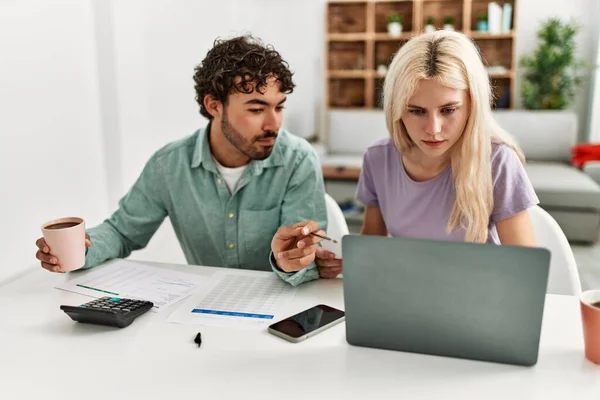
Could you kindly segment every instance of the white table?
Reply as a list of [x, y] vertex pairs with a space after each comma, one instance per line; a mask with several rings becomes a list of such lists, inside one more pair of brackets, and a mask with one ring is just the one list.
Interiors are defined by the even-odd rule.
[[[522, 367], [350, 346], [345, 342], [345, 324], [340, 324], [299, 344], [289, 343], [266, 332], [233, 330], [166, 323], [165, 319], [178, 305], [161, 313], [146, 313], [127, 328], [121, 329], [76, 323], [59, 309], [60, 304], [81, 304], [90, 298], [52, 288], [69, 275], [49, 274], [39, 268], [0, 288], [0, 399], [21, 399], [165, 399], [171, 397], [178, 399], [325, 399], [329, 398], [362, 399], [373, 398], [448, 399], [600, 399], [600, 367], [585, 360], [578, 302], [574, 297], [547, 295], [539, 360], [535, 367]], [[319, 302], [343, 309], [342, 279], [313, 282], [302, 285], [287, 310], [291, 315]], [[206, 274], [208, 268], [202, 267], [162, 265], [169, 268]], [[199, 348], [192, 342], [197, 330], [202, 331], [203, 345]]]

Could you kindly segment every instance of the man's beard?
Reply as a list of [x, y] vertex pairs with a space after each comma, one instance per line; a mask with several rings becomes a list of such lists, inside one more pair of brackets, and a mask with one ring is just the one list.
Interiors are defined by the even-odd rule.
[[277, 132], [269, 131], [260, 136], [250, 140], [246, 139], [229, 123], [226, 111], [221, 122], [221, 130], [223, 134], [233, 146], [237, 148], [241, 153], [253, 160], [263, 160], [269, 157], [274, 146], [267, 147], [259, 146], [260, 150], [257, 150], [254, 145], [258, 140], [277, 137]]

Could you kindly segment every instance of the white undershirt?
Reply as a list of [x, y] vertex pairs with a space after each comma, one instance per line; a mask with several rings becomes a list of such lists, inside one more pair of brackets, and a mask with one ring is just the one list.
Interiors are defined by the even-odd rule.
[[242, 167], [229, 168], [222, 165], [213, 157], [213, 159], [220, 174], [227, 184], [229, 189], [230, 193], [233, 193], [237, 184], [248, 164], [241, 166]]

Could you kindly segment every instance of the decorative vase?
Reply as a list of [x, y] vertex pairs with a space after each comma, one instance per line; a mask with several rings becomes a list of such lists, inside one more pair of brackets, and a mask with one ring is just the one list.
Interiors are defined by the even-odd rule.
[[398, 37], [401, 35], [402, 31], [402, 24], [398, 22], [391, 22], [393, 23], [388, 23], [387, 27], [389, 36]]
[[429, 24], [425, 26], [425, 33], [427, 33], [434, 32], [436, 29], [434, 25], [433, 24]]

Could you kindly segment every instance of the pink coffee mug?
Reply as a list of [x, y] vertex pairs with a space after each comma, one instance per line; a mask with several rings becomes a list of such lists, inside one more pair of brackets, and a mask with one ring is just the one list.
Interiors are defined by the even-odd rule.
[[581, 294], [580, 299], [580, 303], [582, 320], [585, 346], [585, 355], [587, 359], [597, 364], [600, 364], [600, 290], [590, 290]]
[[61, 270], [66, 272], [78, 269], [84, 266], [85, 262], [85, 223], [82, 218], [74, 217], [68, 217], [52, 220], [47, 222], [42, 225], [41, 229], [45, 240], [50, 249], [50, 253], [57, 257]]

